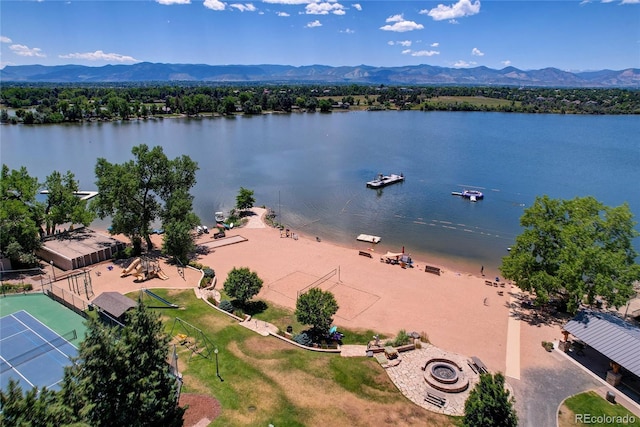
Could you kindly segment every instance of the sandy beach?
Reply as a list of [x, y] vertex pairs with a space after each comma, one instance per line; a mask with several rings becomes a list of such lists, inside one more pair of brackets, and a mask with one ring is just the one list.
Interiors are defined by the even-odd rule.
[[[217, 287], [221, 288], [229, 271], [235, 267], [247, 267], [256, 272], [264, 281], [263, 289], [257, 297], [278, 305], [294, 309], [298, 293], [313, 285], [333, 292], [340, 307], [334, 319], [338, 327], [353, 329], [369, 329], [392, 337], [400, 330], [425, 332], [433, 344], [444, 349], [469, 356], [478, 356], [490, 370], [504, 372], [507, 368], [508, 322], [510, 311], [510, 300], [519, 296], [519, 289], [508, 284], [503, 287], [487, 286], [484, 281], [489, 278], [453, 270], [442, 265], [430, 264], [441, 268], [441, 276], [425, 272], [425, 262], [415, 258], [412, 269], [381, 262], [382, 255], [373, 244], [368, 251], [372, 258], [360, 254], [354, 238], [354, 248], [341, 247], [291, 230], [289, 238], [278, 230], [267, 226], [261, 221], [264, 209], [254, 208], [255, 213], [244, 227], [227, 230], [225, 239], [214, 240], [212, 234], [203, 234], [196, 239], [202, 250], [196, 261], [215, 269], [217, 277]], [[123, 293], [142, 288], [192, 288], [197, 286], [200, 276], [198, 272], [186, 268], [184, 278], [179, 275], [177, 268], [160, 261], [162, 270], [169, 276], [168, 280], [153, 279], [137, 284], [132, 276], [120, 278], [121, 267], [107, 269], [112, 263], [103, 263], [94, 267], [92, 277], [93, 290], [96, 296], [105, 291], [118, 291]], [[559, 339], [560, 328], [534, 328], [535, 341]], [[153, 235], [154, 244], [159, 248], [161, 244], [161, 236]], [[517, 355], [519, 369], [519, 347], [518, 352], [509, 356], [513, 359]], [[225, 243], [241, 240], [237, 235], [247, 240], [225, 245]]]

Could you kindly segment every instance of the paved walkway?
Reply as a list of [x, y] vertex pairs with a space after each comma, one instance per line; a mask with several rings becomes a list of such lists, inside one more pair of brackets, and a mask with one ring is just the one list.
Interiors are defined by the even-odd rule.
[[[520, 380], [520, 351], [521, 347], [520, 342], [520, 321], [519, 317], [515, 311], [511, 309], [509, 314], [507, 330], [506, 357], [506, 363], [505, 376]], [[510, 299], [510, 306], [513, 307], [519, 303], [518, 299], [512, 295]]]
[[[479, 380], [479, 375], [473, 372], [466, 363], [466, 358], [460, 355], [448, 352], [428, 344], [422, 344], [422, 348], [400, 353], [401, 363], [395, 366], [386, 369], [388, 375], [404, 396], [417, 405], [433, 412], [457, 416], [464, 416], [464, 404], [471, 391]], [[422, 369], [427, 361], [434, 358], [442, 358], [451, 360], [463, 367], [462, 375], [469, 380], [469, 386], [465, 391], [457, 393], [444, 393], [446, 397], [446, 404], [441, 408], [429, 403], [424, 399], [429, 388], [424, 378], [424, 373]]]

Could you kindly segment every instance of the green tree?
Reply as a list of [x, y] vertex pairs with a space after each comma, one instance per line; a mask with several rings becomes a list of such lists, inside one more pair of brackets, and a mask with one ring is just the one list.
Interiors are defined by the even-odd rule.
[[132, 152], [135, 159], [123, 164], [112, 164], [103, 158], [99, 158], [95, 169], [99, 194], [93, 201], [91, 206], [100, 218], [112, 216], [112, 230], [114, 234], [122, 233], [130, 238], [135, 249], [139, 252], [142, 239], [146, 242], [148, 251], [152, 249], [150, 234], [151, 223], [161, 215], [163, 206], [161, 201], [167, 202], [173, 193], [187, 194], [196, 182], [195, 176], [198, 166], [187, 155], [170, 161], [163, 152], [162, 147], [157, 146], [150, 150], [146, 144], [133, 147]]
[[183, 264], [187, 264], [189, 254], [195, 250], [195, 237], [193, 232], [194, 228], [200, 223], [199, 219], [192, 211], [192, 201], [193, 197], [182, 189], [171, 192], [166, 203], [162, 215], [164, 232], [162, 252], [176, 258]]
[[339, 308], [334, 296], [331, 292], [316, 288], [312, 288], [298, 297], [295, 311], [296, 319], [301, 323], [312, 326], [312, 330], [316, 335], [321, 336], [328, 332], [333, 322], [333, 317]]
[[79, 186], [73, 173], [69, 171], [63, 176], [59, 172], [55, 171], [46, 178], [44, 184], [48, 192], [47, 199], [45, 206], [45, 214], [46, 230], [47, 234], [53, 233], [57, 225], [67, 223], [88, 225], [93, 221], [95, 214], [87, 208], [87, 204], [86, 200], [81, 200], [75, 193], [79, 191]]
[[62, 402], [78, 414], [79, 420], [94, 426], [126, 425], [131, 426], [182, 426], [184, 410], [177, 406], [177, 382], [171, 374], [167, 360], [169, 338], [164, 331], [158, 316], [139, 301], [138, 306], [127, 314], [126, 327], [107, 326], [94, 316], [88, 317], [86, 337], [80, 345], [77, 363], [66, 370], [61, 393]]
[[[20, 386], [12, 379], [9, 380], [6, 390], [0, 390], [0, 425], [5, 426], [25, 426], [38, 427], [67, 425], [76, 421], [74, 415], [69, 408], [60, 403], [59, 395], [55, 392], [46, 388], [39, 389], [35, 387], [28, 390], [24, 393]], [[85, 426], [85, 424], [77, 423], [75, 427]]]
[[35, 200], [39, 187], [37, 178], [31, 177], [24, 166], [19, 170], [9, 170], [8, 166], [3, 165], [0, 180], [0, 251], [10, 259], [15, 267], [20, 265], [31, 266], [36, 264], [38, 260], [34, 252], [41, 246], [40, 235], [43, 221], [44, 209], [43, 205]]
[[508, 390], [505, 389], [505, 377], [500, 373], [493, 374], [488, 373], [481, 374], [479, 383], [472, 389], [465, 403], [465, 414], [463, 420], [463, 426], [468, 427], [490, 427], [494, 426], [507, 427], [516, 427], [518, 422], [517, 415], [514, 408], [515, 400]]
[[505, 278], [515, 281], [522, 290], [535, 292], [538, 302], [544, 303], [557, 294], [567, 304], [568, 312], [575, 312], [584, 300], [591, 304], [600, 296], [611, 306], [618, 307], [624, 305], [633, 294], [633, 283], [640, 279], [640, 266], [634, 262], [637, 255], [631, 241], [639, 234], [634, 228], [633, 216], [627, 204], [616, 207], [607, 207], [592, 197], [578, 198], [567, 200], [551, 199], [547, 196], [537, 198], [533, 205], [526, 209], [520, 221], [525, 230], [518, 237], [508, 256], [504, 257], [500, 269]]
[[254, 196], [254, 192], [243, 187], [241, 187], [236, 198], [236, 208], [241, 211], [245, 210], [250, 209], [254, 206], [255, 200]]
[[236, 299], [243, 305], [251, 298], [259, 293], [263, 285], [263, 281], [255, 272], [251, 272], [247, 267], [237, 268], [234, 267], [229, 273], [223, 287], [225, 292], [231, 297]]
[[326, 99], [321, 99], [318, 105], [321, 112], [331, 112], [332, 108], [332, 106], [331, 101], [330, 101]]

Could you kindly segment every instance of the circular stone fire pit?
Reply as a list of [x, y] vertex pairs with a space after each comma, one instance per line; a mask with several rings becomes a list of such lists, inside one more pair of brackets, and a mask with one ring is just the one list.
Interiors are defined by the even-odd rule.
[[468, 388], [469, 384], [469, 380], [465, 377], [461, 367], [451, 360], [445, 359], [431, 359], [425, 364], [424, 375], [425, 381], [432, 387], [443, 392], [454, 393], [462, 392]]

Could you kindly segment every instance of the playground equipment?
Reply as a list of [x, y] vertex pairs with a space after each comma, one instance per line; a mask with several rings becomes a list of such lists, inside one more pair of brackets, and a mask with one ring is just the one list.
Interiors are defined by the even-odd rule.
[[175, 338], [177, 339], [179, 344], [182, 345], [191, 350], [191, 357], [196, 354], [208, 359], [215, 348], [215, 347], [202, 331], [198, 328], [181, 319], [176, 317], [171, 331], [169, 335], [174, 337], [174, 332], [176, 332]]
[[150, 290], [145, 288], [141, 288], [141, 299], [145, 294], [154, 299], [161, 302], [164, 306], [151, 306], [149, 307], [156, 308], [179, 308], [179, 306], [158, 295]]
[[144, 281], [155, 278], [159, 278], [162, 280], [167, 280], [170, 278], [161, 269], [157, 260], [142, 258], [136, 258], [127, 268], [122, 271], [121, 277], [125, 277], [129, 275], [133, 275], [136, 282]]
[[131, 274], [139, 266], [141, 262], [141, 258], [135, 258], [129, 266], [122, 271], [120, 277], [125, 277]]
[[84, 293], [87, 300], [94, 296], [94, 292], [93, 292], [90, 273], [87, 269], [78, 273], [70, 275], [67, 278], [69, 290], [80, 296]]

